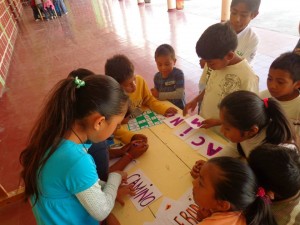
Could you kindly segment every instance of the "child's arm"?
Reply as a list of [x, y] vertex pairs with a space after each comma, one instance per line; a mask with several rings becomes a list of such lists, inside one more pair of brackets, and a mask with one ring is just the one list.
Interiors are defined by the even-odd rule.
[[117, 194], [118, 188], [122, 181], [122, 180], [126, 173], [122, 172], [113, 173], [109, 174], [108, 180], [103, 189], [103, 191], [99, 181], [97, 181], [94, 185], [89, 188], [85, 190], [75, 194], [79, 201], [82, 205], [92, 217], [99, 221], [104, 220], [110, 213], [114, 206]]
[[183, 111], [183, 116], [185, 116], [188, 112], [190, 110], [193, 112], [200, 101], [202, 101], [203, 97], [205, 93], [205, 88], [199, 95], [194, 98], [191, 102], [187, 103]]

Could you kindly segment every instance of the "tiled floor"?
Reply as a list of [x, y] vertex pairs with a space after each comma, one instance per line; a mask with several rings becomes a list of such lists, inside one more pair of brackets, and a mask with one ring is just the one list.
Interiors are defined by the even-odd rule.
[[[25, 145], [28, 133], [36, 117], [45, 96], [53, 85], [59, 80], [67, 76], [70, 71], [79, 67], [84, 67], [99, 73], [103, 73], [105, 60], [114, 54], [119, 53], [126, 54], [133, 62], [137, 73], [145, 77], [150, 87], [153, 86], [152, 78], [157, 69], [153, 57], [155, 48], [162, 43], [169, 43], [175, 47], [177, 58], [177, 66], [184, 71], [186, 78], [186, 92], [188, 101], [197, 93], [197, 85], [201, 72], [195, 50], [195, 43], [205, 28], [213, 23], [217, 22], [220, 9], [219, 1], [205, 1], [195, 0], [185, 1], [185, 10], [168, 13], [166, 1], [158, 0], [152, 0], [152, 3], [138, 6], [136, 0], [67, 0], [66, 3], [70, 13], [56, 20], [45, 22], [34, 22], [30, 7], [25, 7], [23, 17], [7, 81], [7, 88], [0, 102], [0, 183], [9, 191], [18, 188], [20, 167], [18, 161], [19, 153]], [[292, 23], [285, 35], [273, 22], [273, 26], [281, 32], [271, 31], [256, 23], [255, 29], [259, 35], [261, 40], [256, 59], [253, 67], [261, 79], [260, 84], [261, 90], [266, 87], [265, 82], [268, 68], [273, 59], [283, 52], [292, 49], [298, 39], [295, 15], [288, 18]], [[20, 203], [0, 210], [0, 225], [35, 224], [29, 205]], [[287, 0], [297, 4], [294, 0]], [[295, 24], [295, 33], [292, 29]], [[284, 21], [285, 16], [281, 15]]]

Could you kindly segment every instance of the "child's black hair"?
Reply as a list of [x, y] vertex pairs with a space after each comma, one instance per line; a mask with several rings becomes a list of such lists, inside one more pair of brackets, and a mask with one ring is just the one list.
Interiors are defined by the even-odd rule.
[[257, 13], [259, 12], [259, 8], [260, 6], [261, 0], [232, 0], [230, 7], [232, 7], [240, 3], [244, 3], [247, 7], [249, 11], [253, 13]]
[[115, 55], [111, 58], [107, 59], [105, 66], [105, 74], [114, 78], [117, 82], [121, 84], [125, 81], [132, 77], [134, 74], [134, 66], [130, 60], [129, 59], [129, 58], [124, 55], [118, 54], [119, 55]]
[[291, 148], [278, 145], [266, 144], [256, 147], [250, 154], [248, 160], [249, 165], [255, 173], [258, 180], [259, 184], [269, 191], [273, 191], [275, 194], [275, 200], [287, 199], [295, 195], [299, 192], [300, 188], [300, 157], [299, 152], [296, 148]]
[[174, 61], [175, 59], [175, 52], [172, 46], [168, 44], [163, 44], [159, 46], [158, 46], [155, 52], [155, 59], [160, 56], [170, 56]]
[[272, 98], [265, 99], [267, 107], [262, 99], [254, 93], [249, 91], [236, 91], [226, 96], [221, 102], [219, 106], [221, 110], [225, 110], [224, 112], [225, 119], [229, 124], [243, 132], [244, 131], [249, 131], [255, 124], [259, 129], [260, 132], [263, 128], [266, 128], [266, 137], [264, 141], [266, 143], [276, 144], [285, 143], [293, 143], [295, 140], [295, 135], [291, 126], [278, 102]]
[[82, 80], [83, 79], [88, 76], [91, 75], [95, 75], [95, 73], [87, 69], [83, 68], [78, 68], [78, 69], [71, 71], [68, 76], [70, 78], [72, 77], [73, 78], [77, 77]]
[[279, 69], [287, 72], [290, 74], [291, 78], [294, 82], [299, 81], [300, 81], [300, 55], [297, 54], [292, 52], [287, 52], [280, 55], [280, 56], [273, 61], [270, 67], [272, 69]]
[[218, 59], [223, 59], [228, 53], [232, 51], [233, 52], [236, 50], [238, 42], [236, 33], [228, 23], [218, 23], [213, 25], [212, 25], [205, 30], [197, 42], [196, 47], [196, 51], [197, 55], [205, 60]]
[[221, 173], [218, 179], [214, 180], [213, 184], [215, 192], [215, 199], [219, 200], [228, 201], [231, 205], [231, 211], [242, 211], [245, 216], [247, 224], [251, 224], [256, 225], [260, 224], [269, 225], [273, 225], [277, 224], [271, 212], [270, 206], [264, 197], [265, 196], [257, 196], [258, 188], [257, 181], [255, 176], [253, 172], [247, 164], [243, 162], [238, 159], [230, 157], [217, 157], [209, 160], [208, 163], [211, 163], [215, 165], [220, 169]]

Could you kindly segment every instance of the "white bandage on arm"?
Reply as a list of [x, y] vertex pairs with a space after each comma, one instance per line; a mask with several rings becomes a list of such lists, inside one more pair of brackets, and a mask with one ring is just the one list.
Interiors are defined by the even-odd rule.
[[[81, 192], [76, 194], [76, 196], [80, 202], [90, 215], [97, 220], [100, 221], [104, 220], [110, 213], [114, 206], [118, 188], [121, 182], [121, 175], [117, 173], [110, 173], [108, 179], [107, 184], [99, 180], [91, 187]], [[103, 188], [101, 188], [100, 184], [104, 184]]]

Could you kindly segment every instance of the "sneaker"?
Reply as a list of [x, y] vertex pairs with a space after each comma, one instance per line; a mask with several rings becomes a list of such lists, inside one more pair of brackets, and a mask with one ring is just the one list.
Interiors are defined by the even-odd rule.
[[67, 12], [64, 13], [65, 15], [69, 13]]
[[35, 21], [40, 21], [40, 19], [35, 19]]

